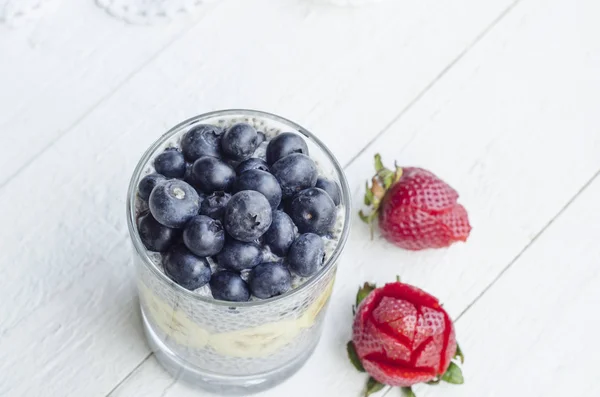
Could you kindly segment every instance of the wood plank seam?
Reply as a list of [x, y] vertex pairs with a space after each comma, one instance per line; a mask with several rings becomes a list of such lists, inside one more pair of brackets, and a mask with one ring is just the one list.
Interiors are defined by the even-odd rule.
[[[596, 179], [600, 174], [600, 168], [573, 196], [540, 230], [531, 240], [501, 271], [475, 298], [454, 320], [455, 324], [459, 321], [467, 311], [471, 309], [502, 277], [522, 256], [527, 250], [535, 244], [535, 243], [549, 228], [576, 200]], [[381, 396], [383, 397], [387, 396], [394, 388], [388, 386], [388, 390]]]
[[[394, 117], [390, 121], [382, 130], [378, 133], [342, 167], [347, 169], [358, 158], [395, 124], [434, 87], [434, 86], [480, 42], [522, 1], [516, 0], [510, 4], [487, 26], [447, 65]], [[155, 354], [151, 351], [143, 360], [112, 389], [107, 393], [106, 397], [110, 397], [114, 392], [134, 374], [136, 370], [152, 357]], [[164, 390], [163, 395], [179, 380], [174, 377], [174, 381]], [[473, 304], [470, 304], [465, 311], [461, 312], [460, 317]], [[384, 394], [385, 397], [391, 388]], [[485, 293], [491, 284], [484, 291]], [[480, 295], [475, 299], [479, 299]]]
[[532, 246], [534, 245], [541, 235], [545, 233], [548, 228], [553, 224], [555, 220], [563, 214], [575, 201], [594, 181], [600, 174], [600, 168], [574, 195], [540, 230], [508, 264], [498, 274], [464, 310], [456, 317], [455, 322], [459, 321], [462, 316], [473, 306], [477, 303], [480, 299], [506, 272], [514, 263], [518, 261], [521, 256]]
[[435, 85], [441, 79], [483, 39], [522, 1], [516, 0], [507, 7], [485, 28], [445, 67], [423, 89], [378, 133], [359, 151], [356, 153], [344, 167], [345, 168], [349, 166], [380, 138], [384, 134], [405, 114], [425, 96]]
[[145, 60], [142, 64], [126, 75], [124, 79], [116, 85], [114, 89], [100, 98], [94, 103], [84, 112], [76, 120], [53, 139], [30, 157], [30, 159], [0, 183], [0, 190], [29, 166], [35, 162], [32, 160], [40, 156], [53, 146], [68, 134], [91, 114], [99, 106], [108, 100], [115, 94], [130, 80], [142, 71], [172, 45], [180, 39], [186, 36], [197, 24], [201, 22], [208, 13], [205, 13], [175, 36], [153, 54]]
[[129, 373], [120, 381], [107, 393], [105, 397], [109, 397], [124, 383], [139, 369], [142, 365], [152, 357], [154, 353], [150, 351], [146, 356], [139, 364], [134, 367], [130, 373]]

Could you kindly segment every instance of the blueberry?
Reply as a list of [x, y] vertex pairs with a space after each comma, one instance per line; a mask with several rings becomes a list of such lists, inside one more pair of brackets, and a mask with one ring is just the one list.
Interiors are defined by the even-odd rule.
[[194, 187], [198, 184], [197, 183], [194, 177], [193, 170], [193, 163], [186, 163], [186, 171], [184, 175], [183, 180]]
[[284, 293], [291, 289], [291, 275], [287, 267], [281, 263], [275, 262], [269, 263], [262, 263], [257, 266], [250, 272], [249, 281], [250, 289], [255, 297], [264, 299], [283, 294]]
[[200, 214], [205, 215], [218, 220], [222, 220], [225, 210], [226, 206], [232, 196], [228, 193], [217, 191], [210, 195], [205, 198], [200, 207]]
[[187, 221], [197, 214], [200, 206], [200, 199], [198, 194], [193, 187], [181, 180], [173, 179], [160, 184], [153, 189], [149, 199], [149, 207], [150, 211], [156, 220], [162, 224], [169, 227], [176, 228], [183, 227]]
[[302, 191], [292, 199], [290, 216], [298, 228], [301, 233], [315, 233], [322, 236], [328, 233], [333, 229], [336, 219], [336, 207], [332, 200], [324, 190], [317, 188], [310, 188]]
[[273, 253], [279, 256], [285, 256], [287, 253], [290, 246], [295, 238], [296, 228], [292, 220], [285, 212], [279, 211], [274, 211], [272, 215], [272, 223], [270, 227], [264, 235], [263, 238], [264, 243], [269, 246]]
[[204, 215], [198, 215], [193, 218], [187, 223], [183, 232], [183, 241], [186, 247], [194, 254], [203, 257], [211, 256], [220, 252], [224, 245], [225, 241], [225, 233], [221, 222]]
[[194, 290], [201, 287], [209, 282], [211, 275], [211, 271], [210, 266], [206, 259], [193, 255], [184, 245], [175, 245], [163, 258], [163, 265], [165, 274], [178, 284], [183, 287], [189, 290]]
[[153, 218], [150, 213], [145, 213], [138, 218], [138, 231], [141, 239], [144, 245], [148, 250], [158, 252], [165, 252], [175, 241], [179, 235], [179, 231], [176, 229], [170, 228], [161, 224]]
[[312, 233], [307, 233], [299, 236], [291, 245], [288, 252], [287, 261], [288, 265], [293, 272], [303, 277], [308, 277], [315, 273], [319, 267], [323, 264], [325, 257], [325, 250], [324, 243], [321, 237]]
[[257, 146], [261, 144], [267, 140], [266, 135], [263, 133], [265, 132], [257, 131]]
[[244, 172], [249, 170], [256, 169], [263, 171], [269, 172], [270, 170], [267, 164], [264, 160], [257, 158], [251, 158], [244, 161], [237, 166], [236, 171], [238, 175], [242, 174]]
[[252, 170], [249, 170], [238, 176], [234, 185], [234, 191], [253, 190], [262, 193], [267, 199], [272, 208], [275, 209], [279, 206], [282, 196], [282, 190], [276, 178], [271, 174], [265, 171], [256, 169]]
[[195, 161], [192, 168], [192, 177], [199, 189], [208, 194], [218, 191], [229, 191], [231, 188], [236, 176], [234, 169], [225, 162], [214, 157], [204, 156]]
[[181, 141], [181, 149], [187, 161], [192, 162], [203, 156], [220, 157], [221, 153], [220, 147], [223, 130], [219, 127], [211, 125], [199, 124], [184, 134]]
[[224, 218], [224, 225], [227, 232], [235, 239], [246, 242], [254, 241], [263, 235], [270, 226], [272, 221], [271, 208], [269, 202], [264, 195], [258, 192], [250, 190], [244, 190], [233, 195], [229, 201], [226, 208]]
[[273, 164], [282, 158], [294, 153], [300, 153], [308, 156], [308, 148], [306, 143], [301, 136], [290, 132], [286, 132], [278, 135], [269, 142], [266, 153], [268, 164]]
[[183, 154], [175, 148], [168, 148], [154, 159], [154, 165], [156, 172], [170, 178], [182, 178], [186, 171], [186, 163]]
[[281, 186], [284, 197], [291, 197], [300, 191], [310, 187], [314, 187], [316, 183], [318, 174], [315, 163], [307, 156], [303, 154], [295, 153], [287, 156], [277, 161], [270, 167], [273, 174], [278, 180]]
[[319, 177], [317, 180], [316, 187], [321, 189], [325, 191], [330, 197], [334, 203], [335, 207], [339, 205], [341, 201], [341, 194], [339, 186], [335, 181], [332, 181], [325, 178]]
[[258, 145], [257, 143], [258, 139], [257, 132], [251, 125], [244, 123], [239, 123], [230, 127], [223, 135], [221, 142], [221, 147], [225, 156], [236, 161], [242, 161], [251, 157]]
[[155, 186], [160, 183], [166, 180], [165, 176], [155, 173], [144, 176], [140, 181], [138, 185], [138, 195], [143, 201], [148, 201], [150, 195]]
[[216, 299], [227, 301], [238, 302], [248, 301], [250, 297], [250, 293], [248, 285], [246, 283], [237, 273], [229, 271], [219, 271], [212, 275], [210, 282], [210, 286], [213, 297]]
[[262, 260], [262, 252], [260, 246], [252, 242], [247, 243], [238, 241], [233, 239], [228, 239], [220, 253], [216, 257], [219, 266], [232, 270], [239, 271], [252, 268], [259, 264]]

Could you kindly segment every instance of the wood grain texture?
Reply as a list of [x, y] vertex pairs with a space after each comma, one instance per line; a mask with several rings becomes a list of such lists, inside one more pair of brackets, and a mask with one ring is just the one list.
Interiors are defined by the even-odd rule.
[[[136, 81], [118, 92], [131, 92], [121, 103], [129, 117], [107, 128], [123, 130], [155, 113], [151, 120], [157, 129], [147, 132], [150, 140], [165, 128], [195, 114], [221, 108], [244, 107], [264, 109], [297, 119], [314, 128], [331, 143], [343, 137], [360, 148], [370, 140], [371, 134], [379, 131], [460, 53], [489, 22], [509, 4], [511, 0], [494, 0], [484, 4], [471, 0], [461, 0], [460, 4], [446, 5], [431, 1], [392, 2], [358, 9], [319, 6], [303, 0], [255, 1], [231, 0], [200, 7], [199, 23], [191, 30], [192, 23], [184, 18], [181, 24], [150, 27], [132, 27], [112, 19], [85, 2], [65, 1], [55, 19], [45, 18], [38, 29], [28, 34], [12, 33], [16, 38], [0, 42], [0, 50], [11, 54], [0, 73], [7, 94], [0, 97], [5, 110], [0, 117], [1, 131], [11, 131], [14, 151], [0, 159], [0, 186], [61, 136], [81, 130], [82, 118], [104, 101], [135, 74]], [[80, 12], [77, 20], [71, 16]]]
[[592, 184], [554, 221], [534, 245], [524, 253], [473, 307], [458, 322], [457, 331], [461, 336], [461, 344], [469, 361], [478, 365], [470, 365], [466, 383], [461, 388], [448, 386], [419, 389], [419, 396], [479, 396], [483, 397], [511, 395], [528, 396], [562, 396], [567, 395], [590, 396], [598, 394], [598, 385], [592, 381], [600, 365], [600, 349], [595, 341], [600, 330], [596, 315], [600, 301], [600, 270], [598, 266], [600, 247], [597, 242], [600, 231], [600, 213], [597, 208], [600, 197], [600, 178], [596, 178]]
[[[594, 17], [598, 6], [590, 0], [523, 1], [445, 74], [445, 70], [512, 3], [504, 1], [465, 0], [448, 4], [430, 1], [387, 2], [372, 8], [353, 9], [313, 8], [306, 3], [286, 0], [278, 3], [229, 1], [216, 5], [201, 21], [125, 82], [0, 190], [1, 224], [19, 226], [0, 228], [3, 243], [0, 315], [0, 396], [105, 396], [148, 356], [136, 312], [124, 211], [126, 182], [139, 154], [166, 128], [198, 112], [225, 107], [257, 107], [293, 118], [320, 135], [345, 164], [381, 131], [387, 131], [346, 169], [357, 204], [361, 201], [364, 180], [371, 174], [371, 155], [379, 150], [388, 159], [431, 168], [458, 189], [476, 227], [469, 243], [446, 250], [417, 253], [402, 252], [379, 240], [370, 242], [366, 228], [356, 221], [339, 274], [322, 342], [310, 362], [289, 382], [263, 395], [355, 395], [364, 381], [345, 360], [344, 346], [350, 334], [350, 303], [359, 283], [369, 278], [383, 283], [398, 274], [442, 298], [453, 317], [460, 315], [600, 167], [598, 54], [599, 44]], [[149, 358], [111, 395], [116, 396], [203, 396], [172, 380]], [[243, 46], [235, 32], [222, 26], [246, 24], [257, 6], [265, 23], [255, 23]], [[386, 128], [424, 89], [428, 92], [395, 123]], [[86, 111], [81, 108], [60, 116], [57, 126]], [[479, 363], [474, 358], [465, 369], [469, 377]], [[480, 349], [483, 344], [474, 334], [467, 343]]]
[[[4, 250], [2, 258], [3, 277], [0, 281], [5, 299], [0, 304], [0, 351], [4, 352], [0, 369], [7, 375], [0, 380], [0, 395], [34, 395], [42, 389], [46, 396], [104, 396], [149, 354], [141, 333], [129, 264], [130, 258], [124, 213], [124, 194], [129, 176], [140, 153], [163, 131], [185, 117], [214, 108], [247, 106], [268, 109], [295, 119], [322, 135], [345, 162], [355, 154], [488, 25], [509, 2], [502, 0], [483, 5], [474, 0], [467, 0], [461, 5], [473, 10], [469, 17], [449, 7], [432, 8], [433, 2], [388, 3], [382, 8], [359, 10], [313, 9], [305, 2], [254, 2], [253, 6], [260, 7], [262, 18], [277, 23], [252, 25], [249, 41], [258, 44], [241, 46], [237, 29], [223, 29], [224, 23], [247, 24], [247, 14], [255, 9], [248, 2], [234, 1], [217, 6], [195, 28], [174, 43], [107, 98], [0, 189], [0, 203], [12, 211], [0, 213], [1, 221], [7, 224], [19, 223], [19, 231], [0, 229]], [[401, 23], [388, 17], [391, 11], [404, 16]], [[345, 129], [329, 130], [337, 118]], [[364, 79], [374, 71], [370, 84]], [[444, 29], [456, 32], [452, 35], [444, 34]], [[371, 98], [378, 93], [379, 103]]]
[[[531, 1], [520, 4], [425, 96], [346, 170], [357, 204], [361, 199], [364, 179], [369, 178], [373, 153], [380, 152], [389, 160], [395, 158], [406, 164], [420, 165], [434, 170], [461, 191], [461, 200], [469, 210], [474, 228], [469, 244], [455, 246], [450, 249], [417, 253], [403, 252], [380, 240], [370, 242], [366, 226], [355, 223], [339, 273], [322, 341], [308, 365], [283, 385], [262, 395], [269, 396], [292, 395], [357, 395], [365, 379], [346, 361], [344, 346], [349, 337], [351, 320], [350, 308], [357, 286], [364, 280], [374, 280], [380, 283], [392, 280], [395, 274], [439, 296], [453, 317], [458, 317], [532, 241], [593, 176], [600, 167], [600, 136], [594, 128], [600, 121], [595, 109], [599, 104], [599, 82], [593, 70], [598, 67], [598, 39], [587, 34], [594, 29], [593, 14], [596, 5], [588, 1], [573, 2], [562, 0], [549, 2]], [[199, 393], [162, 375], [162, 371], [152, 359], [142, 365], [112, 396], [131, 396], [139, 389], [149, 396], [191, 396]], [[485, 386], [489, 374], [478, 370], [480, 360], [494, 354], [485, 348], [489, 339], [502, 340], [504, 328], [487, 328], [488, 335], [465, 335], [466, 342], [479, 348], [476, 358], [469, 357], [465, 369], [466, 377], [479, 376], [474, 389], [453, 388], [454, 395], [502, 395]], [[449, 388], [420, 388], [418, 392], [441, 396]], [[510, 314], [519, 319], [519, 309], [513, 303]], [[578, 77], [574, 82], [568, 75], [576, 70]], [[458, 337], [462, 342], [463, 336], [459, 321]], [[482, 314], [477, 320], [487, 327]], [[539, 395], [531, 385], [532, 395]]]
[[111, 18], [91, 1], [57, 0], [49, 3], [40, 18], [16, 29], [12, 29], [0, 24], [0, 106], [0, 136], [11, 142], [12, 150], [4, 154], [0, 160], [0, 186], [31, 161], [41, 152], [80, 121], [83, 116], [113, 93], [117, 88], [134, 75], [175, 39], [209, 11], [210, 7], [198, 12], [195, 18], [182, 18], [179, 23], [148, 29], [135, 28]]

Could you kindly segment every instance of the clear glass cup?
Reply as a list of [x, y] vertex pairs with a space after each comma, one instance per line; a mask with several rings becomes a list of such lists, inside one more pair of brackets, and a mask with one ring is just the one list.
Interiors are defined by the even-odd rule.
[[[142, 157], [135, 170], [129, 186], [127, 205], [128, 226], [134, 249], [134, 262], [144, 328], [148, 341], [158, 360], [172, 375], [219, 394], [245, 394], [267, 389], [281, 382], [296, 372], [307, 360], [315, 349], [320, 337], [326, 309], [333, 286], [337, 265], [348, 235], [350, 224], [350, 196], [347, 182], [339, 163], [321, 141], [301, 126], [276, 115], [252, 110], [224, 110], [200, 115], [175, 126], [154, 143]], [[136, 218], [141, 209], [135, 195], [141, 178], [151, 171], [151, 160], [196, 124], [207, 123], [225, 126], [240, 121], [249, 122], [271, 137], [281, 131], [295, 132], [302, 135], [306, 140], [311, 158], [316, 162], [321, 174], [338, 182], [342, 193], [339, 219], [336, 233], [338, 241], [327, 244], [328, 258], [318, 272], [296, 288], [282, 295], [268, 299], [237, 303], [214, 300], [210, 297], [189, 291], [174, 283], [163, 273], [158, 256], [146, 250], [138, 235]]]

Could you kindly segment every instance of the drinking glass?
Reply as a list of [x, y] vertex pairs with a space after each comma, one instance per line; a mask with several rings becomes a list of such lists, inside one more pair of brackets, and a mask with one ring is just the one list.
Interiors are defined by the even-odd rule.
[[[172, 375], [219, 394], [245, 394], [270, 388], [294, 374], [308, 359], [316, 347], [320, 337], [329, 299], [333, 286], [337, 266], [347, 238], [350, 225], [350, 196], [347, 181], [339, 164], [327, 147], [314, 135], [296, 123], [272, 114], [250, 110], [224, 110], [201, 115], [183, 122], [170, 130], [153, 144], [142, 157], [135, 170], [129, 186], [127, 205], [128, 226], [134, 249], [133, 255], [144, 328], [148, 341], [158, 360]], [[184, 133], [200, 123], [216, 124], [225, 127], [237, 122], [248, 122], [271, 137], [282, 131], [292, 132], [302, 135], [308, 146], [310, 155], [323, 175], [337, 182], [341, 188], [341, 211], [334, 234], [338, 238], [325, 244], [328, 257], [318, 272], [289, 292], [269, 299], [244, 302], [228, 302], [211, 299], [210, 292], [205, 294], [189, 291], [171, 281], [162, 270], [159, 255], [146, 250], [138, 234], [136, 222], [137, 215], [143, 210], [141, 200], [136, 199], [137, 186], [141, 178], [151, 171], [151, 160], [165, 148], [177, 142]]]

